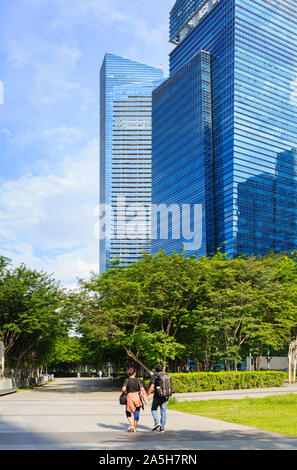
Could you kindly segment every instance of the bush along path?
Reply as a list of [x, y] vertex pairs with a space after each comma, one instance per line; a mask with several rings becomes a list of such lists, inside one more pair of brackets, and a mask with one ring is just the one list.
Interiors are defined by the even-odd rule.
[[[259, 388], [279, 387], [283, 386], [288, 376], [288, 372], [276, 371], [266, 371], [264, 372], [214, 372], [216, 373], [208, 372], [170, 374], [172, 378], [172, 385], [174, 393], [185, 393], [210, 391], [233, 390]], [[148, 387], [149, 379], [143, 381]]]

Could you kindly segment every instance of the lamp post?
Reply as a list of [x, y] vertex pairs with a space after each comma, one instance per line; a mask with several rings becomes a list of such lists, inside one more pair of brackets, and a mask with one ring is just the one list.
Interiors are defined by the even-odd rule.
[[252, 355], [250, 351], [249, 356], [249, 371], [253, 370], [252, 369]]
[[4, 345], [2, 341], [0, 339], [0, 378], [4, 377]]
[[269, 348], [268, 346], [267, 357], [266, 356], [267, 364], [267, 370], [270, 370], [270, 364], [272, 357], [271, 359], [270, 352]]

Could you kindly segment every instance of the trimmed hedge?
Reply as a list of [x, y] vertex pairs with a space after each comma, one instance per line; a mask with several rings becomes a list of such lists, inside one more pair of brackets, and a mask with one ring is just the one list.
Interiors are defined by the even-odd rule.
[[[174, 393], [184, 393], [210, 391], [231, 390], [257, 388], [280, 387], [284, 384], [288, 376], [288, 372], [276, 371], [255, 371], [251, 372], [200, 372], [188, 373], [170, 374], [172, 378], [172, 386]], [[149, 380], [144, 382], [148, 386]]]

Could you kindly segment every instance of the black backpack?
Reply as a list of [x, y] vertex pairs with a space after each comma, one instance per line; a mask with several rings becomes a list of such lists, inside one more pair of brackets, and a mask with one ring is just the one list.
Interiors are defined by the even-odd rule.
[[171, 382], [172, 380], [170, 375], [166, 373], [161, 373], [163, 374], [157, 374], [155, 384], [155, 394], [157, 397], [168, 398], [172, 395], [172, 387]]

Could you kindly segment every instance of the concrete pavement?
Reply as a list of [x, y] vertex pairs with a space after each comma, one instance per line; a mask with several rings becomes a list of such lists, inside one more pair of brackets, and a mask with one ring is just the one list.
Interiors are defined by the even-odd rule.
[[142, 412], [137, 434], [127, 432], [128, 425], [123, 408], [118, 402], [119, 392], [114, 391], [110, 382], [103, 379], [58, 379], [40, 388], [18, 392], [17, 394], [0, 397], [0, 450], [100, 450], [235, 450], [262, 450], [297, 450], [297, 439], [239, 425], [173, 411], [168, 412], [166, 433], [151, 432], [152, 420], [149, 406]]

